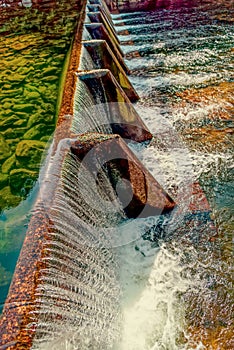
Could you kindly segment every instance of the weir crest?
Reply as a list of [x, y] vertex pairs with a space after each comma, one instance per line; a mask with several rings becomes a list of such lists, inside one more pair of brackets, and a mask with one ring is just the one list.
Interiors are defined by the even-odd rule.
[[[103, 1], [91, 1], [87, 5], [84, 0], [81, 20], [71, 55], [70, 62], [79, 55], [79, 65], [73, 68], [74, 88], [71, 114], [60, 114], [52, 145], [40, 178], [41, 188], [21, 252], [0, 323], [1, 342], [0, 349], [58, 349], [58, 344], [60, 349], [111, 349], [120, 337], [120, 323], [121, 317], [119, 304], [120, 294], [117, 259], [113, 250], [113, 240], [116, 226], [129, 218], [145, 217], [151, 215], [169, 213], [175, 208], [176, 204], [130, 150], [127, 142], [150, 142], [152, 135], [134, 108], [130, 101], [136, 101], [138, 96], [127, 77], [129, 71], [123, 60], [123, 54], [106, 5]], [[96, 152], [90, 162], [84, 163], [94, 147]], [[100, 162], [97, 172], [93, 164]], [[88, 23], [82, 23], [86, 19]]]

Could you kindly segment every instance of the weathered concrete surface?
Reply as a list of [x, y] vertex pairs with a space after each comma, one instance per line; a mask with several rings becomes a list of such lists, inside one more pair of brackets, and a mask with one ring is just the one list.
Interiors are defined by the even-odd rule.
[[99, 5], [101, 6], [107, 15], [111, 17], [110, 14], [109, 7], [108, 9], [107, 1], [105, 0], [89, 0], [88, 3], [88, 7], [89, 5], [90, 4], [95, 6]]
[[[138, 142], [148, 141], [152, 139], [152, 135], [132, 105], [128, 98], [115, 79], [109, 70], [105, 69], [100, 69], [86, 72], [77, 73], [78, 79], [85, 83], [91, 94], [94, 100], [94, 106], [98, 103], [108, 104], [109, 112], [109, 116], [108, 125], [111, 126], [113, 133], [119, 134], [121, 137]], [[99, 100], [95, 100], [96, 97]]]
[[41, 261], [44, 238], [48, 229], [48, 218], [46, 212], [41, 210], [34, 214], [29, 226], [22, 250], [16, 267], [14, 276], [1, 318], [0, 323], [0, 345], [5, 349], [19, 350], [22, 349], [30, 349], [32, 344], [35, 329], [35, 325], [28, 326], [32, 321], [32, 317], [31, 313], [36, 310], [35, 298], [35, 292], [40, 275], [40, 271], [43, 267], [40, 261]]
[[104, 7], [103, 4], [104, 6], [103, 2], [101, 5], [101, 3], [93, 4], [87, 3], [87, 8], [89, 12], [101, 12], [107, 19], [108, 17], [109, 22], [112, 23], [112, 18], [109, 10], [106, 5], [106, 3]]
[[[97, 4], [98, 8], [93, 7], [95, 8], [90, 7], [88, 8], [87, 17], [92, 23], [103, 23], [106, 27], [108, 30], [109, 26], [113, 32], [116, 33], [112, 19], [99, 4], [98, 6]], [[92, 6], [96, 6], [94, 5], [89, 5]], [[118, 36], [117, 39], [119, 42]]]
[[101, 23], [89, 23], [85, 24], [85, 26], [86, 29], [90, 35], [92, 39], [98, 39], [105, 40], [108, 44], [118, 60], [120, 59], [121, 60], [124, 55], [119, 45], [117, 39], [116, 41], [115, 37], [110, 35], [103, 24]]
[[130, 101], [133, 102], [137, 101], [140, 98], [130, 82], [126, 74], [127, 69], [123, 59], [121, 61], [116, 59], [115, 55], [113, 53], [105, 40], [92, 40], [90, 41], [84, 41], [83, 44], [84, 47], [88, 52], [93, 60], [93, 61], [97, 68], [105, 68], [111, 71], [117, 81], [126, 94]]
[[[90, 10], [87, 14], [87, 20], [90, 20], [90, 23], [102, 23], [105, 27], [108, 32], [117, 44], [120, 45], [120, 42], [117, 35], [112, 23], [114, 22], [110, 21], [104, 13], [100, 11], [90, 12]], [[88, 24], [88, 21], [87, 22]]]
[[92, 173], [97, 174], [100, 165], [107, 171], [108, 175], [126, 214], [129, 218], [144, 217], [161, 214], [169, 212], [174, 208], [176, 204], [138, 159], [119, 135], [106, 135], [95, 133], [80, 135], [77, 141], [72, 142], [71, 150], [88, 170]]
[[[72, 115], [73, 111], [74, 99], [76, 84], [76, 78], [75, 73], [78, 69], [80, 61], [80, 57], [82, 44], [81, 42], [82, 36], [82, 29], [84, 24], [85, 16], [85, 8], [86, 0], [81, 0], [81, 12], [82, 14], [80, 20], [77, 24], [76, 35], [75, 33], [70, 59], [64, 87], [63, 94], [57, 126], [58, 126], [64, 122], [67, 122], [67, 115]], [[68, 128], [65, 129], [68, 130]]]

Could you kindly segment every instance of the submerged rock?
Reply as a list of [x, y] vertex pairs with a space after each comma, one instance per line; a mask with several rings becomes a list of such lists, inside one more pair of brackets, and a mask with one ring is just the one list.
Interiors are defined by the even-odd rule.
[[11, 154], [11, 150], [4, 137], [0, 134], [0, 162], [4, 160], [10, 156]]
[[22, 88], [12, 89], [11, 86], [9, 87], [5, 85], [1, 92], [2, 95], [5, 95], [2, 97], [13, 97], [13, 98], [20, 94], [20, 92], [21, 94], [23, 90]]
[[2, 114], [4, 117], [5, 118], [12, 115], [12, 110], [10, 109], [7, 109], [3, 110]]
[[2, 188], [8, 185], [8, 178], [9, 178], [8, 174], [6, 174], [0, 173], [0, 188]]
[[7, 186], [0, 190], [0, 211], [4, 209], [17, 206], [20, 202], [21, 201], [21, 197], [16, 195], [12, 194], [10, 186]]
[[57, 81], [58, 80], [58, 76], [51, 75], [49, 76], [44, 76], [41, 80], [44, 82], [48, 82], [48, 83]]
[[45, 68], [43, 71], [43, 75], [46, 76], [53, 76], [57, 73], [58, 69], [57, 67], [47, 67], [49, 68]]
[[35, 125], [27, 131], [26, 132], [23, 136], [24, 139], [27, 140], [38, 140], [42, 137], [53, 131], [53, 126], [48, 125], [44, 124], [40, 123], [42, 124], [37, 124]]
[[13, 108], [14, 111], [20, 112], [24, 112], [28, 113], [33, 111], [35, 107], [33, 104], [17, 104], [19, 105], [14, 105]]
[[15, 83], [19, 83], [23, 82], [24, 78], [25, 80], [25, 75], [20, 74], [16, 73], [9, 75], [8, 78], [9, 81]]
[[46, 123], [47, 125], [53, 123], [54, 119], [54, 113], [50, 112], [52, 113], [48, 112], [48, 113], [42, 110], [40, 111], [42, 112], [38, 112], [31, 115], [28, 120], [27, 127], [30, 128], [35, 125], [43, 123], [42, 124]]
[[12, 124], [16, 127], [18, 127], [25, 126], [27, 124], [27, 120], [25, 119], [21, 119], [16, 121]]
[[25, 169], [21, 168], [23, 169], [13, 169], [10, 173], [10, 174], [9, 182], [11, 190], [14, 195], [19, 195], [23, 197], [25, 197], [29, 192], [32, 188], [37, 178], [38, 174], [38, 172]]
[[30, 101], [31, 100], [35, 100], [39, 98], [40, 96], [39, 92], [35, 91], [29, 91], [25, 89], [24, 92], [25, 99]]
[[46, 145], [46, 143], [41, 141], [33, 140], [23, 140], [18, 143], [15, 154], [18, 165], [22, 167], [23, 168], [33, 169], [37, 169], [39, 166], [42, 154]]
[[7, 118], [2, 119], [0, 122], [0, 129], [1, 131], [6, 129], [13, 124], [19, 120], [19, 117], [18, 117], [14, 115], [11, 116]]
[[4, 102], [3, 104], [3, 108], [6, 109], [10, 109], [12, 107], [13, 103], [9, 102]]
[[[4, 172], [3, 180], [14, 169], [20, 168], [34, 170], [39, 168], [42, 153], [47, 142], [26, 144], [23, 139], [48, 140], [55, 128], [56, 114], [56, 103], [58, 95], [60, 75], [62, 71], [65, 58], [73, 37], [76, 20], [79, 16], [78, 5], [74, 7], [77, 0], [67, 3], [58, 3], [55, 8], [51, 9], [50, 5], [46, 6], [46, 12], [38, 12], [38, 8], [33, 8], [29, 11], [24, 12], [22, 7], [12, 18], [10, 9], [0, 28], [0, 126], [0, 173]], [[5, 179], [1, 184], [0, 190], [5, 184]], [[26, 173], [22, 173], [23, 178]]]
[[5, 161], [2, 165], [2, 172], [3, 174], [7, 174], [11, 172], [10, 171], [15, 167], [16, 157], [15, 159], [15, 154], [12, 155], [12, 156]]
[[5, 286], [9, 284], [12, 278], [12, 273], [2, 266], [0, 264], [0, 287]]
[[15, 149], [17, 145], [20, 141], [20, 138], [16, 137], [18, 138], [14, 138], [8, 139], [6, 141], [10, 148], [11, 148], [12, 152], [15, 152]]
[[10, 139], [15, 139], [19, 137], [22, 137], [27, 129], [26, 127], [20, 127], [22, 128], [17, 127], [17, 128], [15, 127], [13, 128], [9, 128], [3, 132], [2, 133], [7, 141]]

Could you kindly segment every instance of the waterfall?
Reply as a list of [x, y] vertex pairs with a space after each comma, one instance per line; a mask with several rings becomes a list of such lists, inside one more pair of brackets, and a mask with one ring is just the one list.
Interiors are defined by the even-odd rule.
[[30, 327], [35, 323], [36, 331], [32, 349], [73, 349], [78, 348], [82, 350], [94, 348], [111, 349], [114, 342], [119, 336], [119, 288], [117, 280], [117, 264], [112, 251], [112, 245], [110, 231], [125, 217], [104, 171], [100, 170], [100, 175], [98, 181], [98, 192], [89, 185], [92, 181], [92, 176], [73, 155], [68, 152], [65, 157], [60, 178], [49, 214], [50, 223], [40, 263], [44, 266], [40, 271], [39, 284], [35, 292], [37, 310], [33, 312]]
[[91, 56], [83, 44], [82, 49], [80, 63], [80, 65], [79, 70], [84, 71], [86, 71], [91, 70], [96, 68], [96, 62], [95, 64]]
[[[73, 121], [72, 127], [72, 131], [77, 134], [82, 133], [89, 131], [94, 131], [109, 134], [113, 132], [110, 126], [110, 113], [107, 100], [105, 96], [105, 91], [102, 86], [96, 86], [96, 92], [95, 96], [91, 93], [86, 84], [83, 80], [79, 79], [77, 82], [76, 94], [75, 95], [74, 113], [75, 115]], [[103, 93], [106, 100], [102, 100]]]
[[85, 26], [84, 26], [82, 34], [82, 40], [92, 40], [92, 36], [90, 32], [89, 32]]

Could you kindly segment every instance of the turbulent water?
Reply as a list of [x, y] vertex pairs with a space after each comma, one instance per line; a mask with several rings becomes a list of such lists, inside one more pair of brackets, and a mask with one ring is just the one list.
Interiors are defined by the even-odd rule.
[[[175, 1], [162, 1], [160, 9], [147, 13], [133, 13], [114, 15], [113, 19], [126, 57], [126, 62], [131, 70], [131, 80], [141, 98], [136, 107], [140, 115], [154, 135], [154, 139], [148, 147], [132, 147], [138, 156], [169, 193], [177, 200], [180, 210], [171, 217], [142, 219], [121, 226], [118, 242], [121, 247], [117, 249], [120, 263], [120, 278], [122, 286], [122, 341], [115, 347], [119, 350], [145, 350], [206, 349], [226, 349], [230, 350], [234, 347], [232, 335], [232, 249], [231, 237], [233, 226], [232, 200], [233, 196], [233, 156], [232, 152], [233, 100], [233, 42], [234, 24], [232, 20], [230, 1], [213, 4], [207, 1], [200, 6], [182, 7]], [[192, 215], [188, 205], [194, 200], [191, 191], [191, 183], [199, 183], [208, 198], [210, 207], [202, 208]]]
[[[98, 198], [91, 185], [92, 181], [89, 175], [80, 171], [81, 164], [69, 153], [66, 158], [62, 176], [59, 183], [55, 181], [57, 189], [50, 212], [52, 222], [45, 247], [44, 261], [47, 267], [43, 272], [36, 294], [38, 309], [36, 314], [32, 316], [32, 327], [36, 315], [37, 325], [33, 349], [62, 349], [165, 350], [230, 350], [234, 348], [232, 321], [232, 245], [233, 213], [232, 209], [233, 187], [232, 120], [233, 110], [233, 40], [234, 24], [232, 20], [230, 1], [225, 2], [160, 0], [160, 8], [148, 13], [138, 12], [112, 16], [131, 72], [130, 80], [141, 97], [135, 108], [155, 137], [148, 145], [129, 145], [140, 159], [178, 204], [178, 208], [169, 215], [127, 221], [117, 200], [114, 211], [109, 215], [107, 206], [115, 197], [105, 172], [100, 178], [101, 190]], [[105, 104], [92, 109], [93, 99], [81, 81], [77, 88], [75, 107], [77, 115], [73, 124], [73, 132], [85, 132], [89, 127], [99, 132], [111, 132], [100, 127], [100, 120], [105, 124]], [[61, 162], [56, 158], [51, 169], [56, 172]], [[200, 186], [201, 190], [198, 196], [192, 193]], [[77, 112], [81, 105], [83, 115]], [[44, 192], [42, 183], [40, 190], [42, 196]], [[93, 118], [99, 115], [98, 122]], [[83, 186], [77, 185], [80, 180]]]

